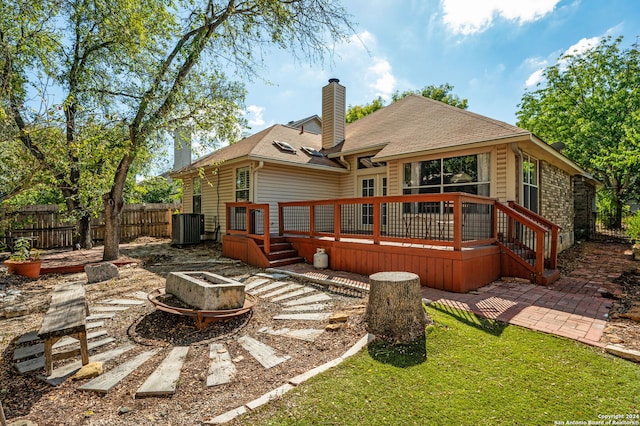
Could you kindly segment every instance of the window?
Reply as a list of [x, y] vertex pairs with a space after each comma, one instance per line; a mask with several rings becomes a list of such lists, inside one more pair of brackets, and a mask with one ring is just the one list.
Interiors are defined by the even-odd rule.
[[324, 157], [324, 154], [320, 153], [319, 151], [312, 147], [306, 147], [305, 146], [301, 147], [301, 149], [302, 151], [311, 156], [320, 157]]
[[236, 169], [236, 201], [249, 201], [250, 177], [250, 172], [249, 167], [245, 167]]
[[[375, 194], [375, 178], [368, 178], [361, 181], [361, 197], [373, 197]], [[373, 225], [373, 204], [363, 204], [362, 209], [362, 224], [367, 225]]]
[[539, 168], [539, 161], [527, 154], [523, 154], [523, 163], [522, 167], [523, 171], [523, 206], [536, 213], [539, 213], [539, 188], [538, 184]]
[[[456, 192], [461, 192], [485, 196], [490, 196], [490, 153], [446, 158], [404, 164], [403, 185], [403, 194], [422, 194]], [[428, 208], [427, 203], [419, 203], [416, 207], [409, 203], [405, 203], [405, 213], [425, 212]]]
[[202, 187], [200, 178], [193, 178], [192, 183], [192, 213], [201, 213], [201, 203]]

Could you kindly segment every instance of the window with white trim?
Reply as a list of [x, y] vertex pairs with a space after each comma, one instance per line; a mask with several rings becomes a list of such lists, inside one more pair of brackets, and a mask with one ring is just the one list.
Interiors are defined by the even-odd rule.
[[201, 178], [197, 177], [192, 179], [192, 213], [201, 214], [201, 203], [202, 187]]
[[523, 154], [523, 162], [522, 166], [523, 176], [523, 198], [522, 202], [524, 207], [536, 213], [540, 212], [539, 211], [539, 161], [527, 154]]
[[244, 167], [236, 169], [236, 186], [235, 193], [236, 191], [235, 201], [249, 201], [250, 183], [250, 167]]

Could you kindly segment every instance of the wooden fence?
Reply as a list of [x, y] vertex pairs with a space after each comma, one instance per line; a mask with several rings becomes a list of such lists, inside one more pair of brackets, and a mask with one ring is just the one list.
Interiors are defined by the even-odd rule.
[[[71, 222], [59, 213], [57, 205], [36, 205], [24, 208], [16, 212], [8, 213], [0, 210], [0, 235], [14, 239], [20, 237], [26, 237], [33, 238], [35, 247], [43, 249], [71, 247], [76, 229], [75, 223]], [[120, 240], [125, 241], [132, 240], [138, 237], [145, 236], [163, 238], [171, 238], [171, 221], [172, 213], [179, 208], [179, 204], [129, 204], [123, 208]], [[91, 236], [94, 241], [104, 241], [105, 227], [104, 212], [91, 221]]]

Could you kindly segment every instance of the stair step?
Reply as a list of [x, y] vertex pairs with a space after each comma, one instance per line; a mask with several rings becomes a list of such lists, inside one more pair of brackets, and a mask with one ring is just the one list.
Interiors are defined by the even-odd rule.
[[272, 251], [268, 254], [265, 256], [271, 261], [295, 257], [299, 254], [296, 250], [291, 249], [287, 250]]

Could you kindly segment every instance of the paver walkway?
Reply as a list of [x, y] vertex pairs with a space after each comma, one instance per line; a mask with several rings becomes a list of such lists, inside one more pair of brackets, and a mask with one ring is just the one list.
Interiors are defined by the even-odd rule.
[[[465, 294], [453, 293], [425, 287], [422, 288], [422, 297], [449, 306], [465, 310], [490, 319], [494, 319], [536, 330], [570, 338], [598, 347], [605, 346], [600, 341], [603, 334], [612, 300], [602, 296], [607, 293], [621, 294], [620, 286], [611, 282], [627, 269], [638, 268], [638, 264], [625, 255], [627, 245], [607, 243], [587, 243], [584, 247], [575, 269], [562, 277], [552, 285], [547, 287], [534, 285], [525, 280], [507, 278], [497, 281], [474, 292]], [[309, 278], [330, 279], [337, 279], [353, 287], [368, 287], [368, 277], [344, 272], [324, 271], [314, 270], [311, 265], [298, 264], [280, 268]]]

